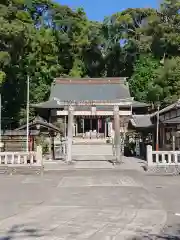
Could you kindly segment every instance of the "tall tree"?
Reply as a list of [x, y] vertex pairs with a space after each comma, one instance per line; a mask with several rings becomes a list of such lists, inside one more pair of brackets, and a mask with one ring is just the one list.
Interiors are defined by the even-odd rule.
[[129, 83], [132, 95], [134, 96], [136, 100], [141, 101], [152, 103], [156, 103], [161, 95], [161, 93], [162, 89], [156, 83], [156, 79], [158, 75], [158, 68], [161, 68], [159, 61], [156, 59], [151, 55], [143, 55], [139, 57], [139, 58], [136, 62], [134, 68], [134, 72], [129, 80]]
[[[39, 102], [47, 99], [52, 81], [57, 76], [70, 77], [128, 77], [132, 93], [135, 98], [140, 101], [151, 102], [156, 102], [158, 98], [163, 104], [167, 104], [178, 98], [179, 94], [179, 72], [180, 40], [179, 36], [180, 30], [180, 19], [179, 15], [180, 5], [178, 0], [165, 0], [161, 5], [159, 10], [148, 8], [144, 9], [138, 8], [133, 9], [131, 8], [115, 14], [104, 19], [103, 23], [91, 21], [89, 21], [83, 9], [73, 10], [67, 6], [60, 5], [50, 0], [2, 0], [0, 6], [0, 85], [3, 101], [3, 117], [9, 117], [13, 118], [16, 124], [25, 117], [26, 91], [27, 76], [30, 75], [30, 102]], [[164, 62], [164, 66], [160, 64]]]

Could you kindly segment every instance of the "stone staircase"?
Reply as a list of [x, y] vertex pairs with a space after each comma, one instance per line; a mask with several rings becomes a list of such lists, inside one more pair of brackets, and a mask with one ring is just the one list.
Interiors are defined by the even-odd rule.
[[73, 144], [76, 145], [102, 145], [106, 144], [106, 139], [104, 138], [91, 138], [93, 139], [87, 138], [73, 138]]
[[19, 166], [11, 165], [13, 166], [9, 165], [8, 166], [6, 165], [1, 165], [0, 168], [0, 175], [3, 174], [12, 175], [16, 175], [20, 174], [21, 175], [42, 175], [44, 171], [44, 167], [43, 166], [39, 166], [33, 165], [35, 166], [31, 166], [25, 165], [27, 166], [23, 166], [17, 165]]
[[93, 161], [98, 160], [98, 161], [103, 160], [103, 161], [107, 159], [111, 159], [113, 155], [112, 152], [112, 145], [110, 144], [99, 144], [101, 145], [95, 144], [82, 144], [84, 143], [76, 145], [73, 144], [72, 149], [72, 153], [73, 159], [89, 160]]

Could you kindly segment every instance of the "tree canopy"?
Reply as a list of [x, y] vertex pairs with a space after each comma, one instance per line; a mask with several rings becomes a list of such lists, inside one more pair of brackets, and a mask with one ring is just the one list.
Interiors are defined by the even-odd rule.
[[158, 100], [164, 105], [169, 104], [179, 98], [180, 90], [180, 4], [179, 0], [165, 0], [160, 6], [158, 10], [149, 8], [145, 8], [127, 9], [105, 18], [102, 23], [88, 20], [84, 10], [80, 8], [73, 10], [67, 6], [61, 5], [50, 0], [2, 0], [0, 6], [0, 86], [2, 97], [2, 114], [4, 119], [8, 118], [12, 118], [17, 125], [25, 116], [26, 94], [26, 88], [27, 76], [30, 76], [30, 99], [31, 103], [36, 103], [47, 99], [52, 81], [56, 76], [69, 77], [127, 77], [133, 97], [137, 100], [155, 104]]

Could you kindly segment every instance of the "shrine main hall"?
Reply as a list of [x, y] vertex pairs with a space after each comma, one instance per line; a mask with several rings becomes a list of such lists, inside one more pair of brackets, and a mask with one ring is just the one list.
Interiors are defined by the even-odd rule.
[[110, 137], [113, 132], [113, 114], [114, 108], [113, 104], [119, 106], [119, 113], [121, 121], [119, 130], [124, 132], [130, 117], [134, 114], [143, 114], [147, 112], [147, 105], [133, 100], [131, 97], [128, 83], [125, 78], [121, 78], [115, 77], [117, 78], [56, 78], [52, 84], [50, 94], [49, 100], [38, 104], [33, 104], [38, 114], [46, 119], [50, 122], [54, 123], [61, 119], [64, 125], [64, 136], [67, 137], [68, 108], [71, 103], [74, 105], [73, 110], [74, 119], [73, 128], [73, 137], [94, 138], [103, 138]]

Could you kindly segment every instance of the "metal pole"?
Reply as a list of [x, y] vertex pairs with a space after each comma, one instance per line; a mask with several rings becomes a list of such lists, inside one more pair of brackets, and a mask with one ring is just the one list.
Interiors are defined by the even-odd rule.
[[159, 104], [158, 107], [157, 116], [157, 120], [156, 133], [156, 151], [159, 151]]
[[26, 120], [27, 124], [26, 133], [26, 151], [29, 152], [29, 76], [27, 76], [27, 102], [26, 111], [26, 115], [27, 119]]
[[73, 107], [71, 106], [69, 106], [68, 115], [68, 129], [67, 144], [67, 156], [66, 161], [67, 163], [71, 163], [72, 159], [72, 150], [73, 134]]
[[120, 162], [121, 160], [120, 145], [120, 125], [119, 110], [119, 106], [114, 106], [114, 133], [115, 131], [114, 140], [115, 148], [116, 162]]

